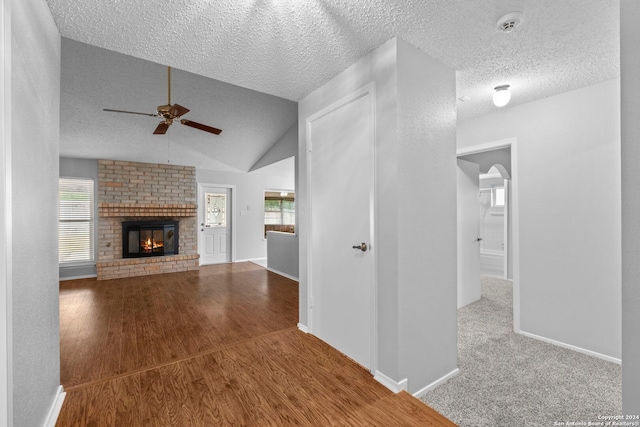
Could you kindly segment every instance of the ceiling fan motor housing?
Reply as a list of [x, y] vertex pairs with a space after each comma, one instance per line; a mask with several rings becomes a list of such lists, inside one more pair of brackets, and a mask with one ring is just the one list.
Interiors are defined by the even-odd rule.
[[157, 107], [157, 111], [158, 115], [159, 115], [166, 118], [172, 118], [171, 115], [171, 110], [172, 106], [170, 105], [162, 105]]

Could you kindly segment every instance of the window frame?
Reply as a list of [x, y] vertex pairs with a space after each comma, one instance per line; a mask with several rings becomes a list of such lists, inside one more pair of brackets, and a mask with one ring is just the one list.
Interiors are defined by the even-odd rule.
[[[296, 200], [295, 194], [295, 190], [270, 190], [268, 189], [263, 191], [262, 206], [262, 222], [263, 240], [267, 240], [267, 233], [266, 226], [271, 224], [265, 224], [267, 210], [266, 209], [265, 202], [268, 200], [280, 200], [282, 201], [289, 200], [293, 201], [294, 206], [293, 211], [293, 224], [278, 224], [281, 225], [292, 225], [294, 230], [293, 232], [283, 231], [278, 231], [281, 232], [295, 235], [297, 233], [296, 224], [297, 217], [296, 212], [295, 200]], [[269, 196], [268, 193], [288, 193], [288, 195], [293, 195], [293, 197], [282, 196], [278, 197], [276, 196]], [[284, 214], [283, 208], [281, 203], [280, 213], [282, 218]]]
[[[93, 177], [60, 176], [58, 190], [58, 246], [59, 250], [58, 257], [58, 263], [61, 268], [88, 265], [94, 265], [96, 262], [96, 232], [97, 228], [96, 203], [96, 181]], [[63, 180], [70, 180], [78, 182], [83, 182], [90, 191], [89, 210], [89, 218], [84, 220], [80, 219], [62, 219], [62, 200], [61, 196]], [[88, 231], [89, 243], [88, 247], [89, 259], [80, 259], [62, 260], [62, 251], [60, 251], [60, 245], [62, 244], [60, 226], [64, 223], [89, 223], [89, 229]]]

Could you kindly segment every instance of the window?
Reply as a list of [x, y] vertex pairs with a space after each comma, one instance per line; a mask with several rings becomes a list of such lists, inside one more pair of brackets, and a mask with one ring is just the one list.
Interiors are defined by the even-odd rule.
[[205, 227], [226, 227], [226, 215], [227, 205], [226, 194], [222, 193], [205, 193], [206, 207]]
[[287, 191], [278, 192], [276, 191], [266, 191], [264, 201], [264, 236], [266, 239], [267, 231], [275, 231], [293, 233], [295, 232], [295, 193]]
[[59, 264], [90, 262], [94, 260], [94, 238], [93, 234], [94, 224], [94, 179], [78, 178], [59, 178]]
[[505, 203], [505, 191], [504, 187], [496, 187], [498, 188], [493, 188], [492, 195], [492, 207], [504, 207]]

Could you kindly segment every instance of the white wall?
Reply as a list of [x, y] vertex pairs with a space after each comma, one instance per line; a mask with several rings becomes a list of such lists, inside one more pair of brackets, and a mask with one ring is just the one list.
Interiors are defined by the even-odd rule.
[[631, 415], [640, 413], [640, 309], [640, 218], [638, 214], [640, 210], [640, 131], [640, 53], [640, 3], [636, 0], [621, 0], [621, 85], [624, 89], [621, 95], [622, 149], [622, 249], [623, 253], [622, 264], [622, 276], [623, 346], [622, 350], [623, 364], [623, 413]]
[[17, 427], [42, 426], [56, 397], [60, 385], [57, 224], [59, 127], [60, 103], [60, 63], [61, 39], [46, 3], [39, 1], [12, 1], [12, 37], [11, 66], [13, 95], [11, 99], [12, 119], [11, 151], [12, 211], [11, 230], [14, 238], [11, 247], [12, 267], [12, 294], [13, 425]]
[[295, 177], [291, 175], [268, 175], [258, 171], [246, 173], [226, 172], [200, 169], [196, 169], [196, 181], [201, 184], [236, 185], [235, 203], [237, 211], [234, 216], [236, 221], [234, 226], [236, 235], [236, 261], [263, 258], [267, 258], [267, 243], [264, 237], [264, 190], [295, 190]]
[[620, 103], [619, 80], [613, 80], [526, 104], [500, 110], [495, 113], [458, 124], [458, 148], [515, 137], [518, 145], [518, 173], [519, 185], [521, 330], [616, 359], [621, 358], [621, 306]]
[[376, 222], [378, 325], [378, 370], [396, 383], [408, 378], [408, 389], [413, 393], [456, 369], [456, 242], [455, 135], [455, 73], [401, 40], [392, 39], [299, 102], [298, 208], [300, 251], [300, 323], [306, 326], [308, 319], [307, 300], [308, 272], [307, 257], [309, 220], [307, 187], [306, 140], [306, 119], [316, 112], [367, 84], [374, 81], [376, 94]]

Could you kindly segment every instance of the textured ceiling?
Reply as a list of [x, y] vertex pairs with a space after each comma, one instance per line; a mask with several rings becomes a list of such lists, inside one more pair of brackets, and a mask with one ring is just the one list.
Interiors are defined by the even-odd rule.
[[[493, 107], [490, 100], [493, 86], [509, 83], [514, 91], [511, 106], [618, 77], [619, 73], [619, 0], [364, 0], [360, 1], [334, 0], [98, 0], [80, 2], [76, 0], [47, 0], [62, 35], [69, 38], [159, 63], [166, 64], [201, 75], [291, 100], [297, 101], [388, 39], [398, 36], [456, 70], [458, 97], [465, 95], [472, 99], [459, 103], [459, 120], [491, 112]], [[524, 12], [524, 24], [507, 34], [498, 32], [495, 25], [499, 17], [514, 10]]]

